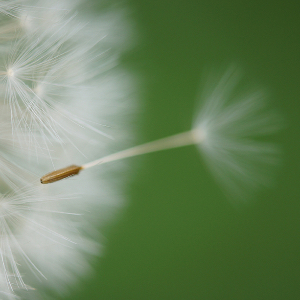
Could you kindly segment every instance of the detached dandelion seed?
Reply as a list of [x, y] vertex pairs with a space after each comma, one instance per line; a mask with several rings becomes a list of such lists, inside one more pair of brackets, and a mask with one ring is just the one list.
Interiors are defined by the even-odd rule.
[[[271, 169], [278, 163], [278, 152], [276, 147], [270, 143], [260, 141], [258, 137], [265, 137], [275, 132], [278, 128], [279, 121], [274, 114], [266, 109], [264, 96], [260, 91], [236, 97], [234, 93], [240, 80], [240, 74], [236, 69], [231, 68], [220, 78], [219, 82], [213, 84], [204, 95], [202, 106], [196, 116], [192, 130], [131, 148], [109, 155], [75, 168], [76, 172], [70, 175], [77, 175], [80, 171], [103, 164], [143, 154], [180, 147], [192, 145], [197, 145], [200, 151], [212, 172], [230, 197], [234, 199], [246, 199], [259, 187], [268, 185], [272, 175]], [[41, 183], [51, 183], [70, 176], [66, 170], [73, 170], [71, 166], [51, 173], [41, 178]], [[60, 176], [63, 172], [67, 176]]]

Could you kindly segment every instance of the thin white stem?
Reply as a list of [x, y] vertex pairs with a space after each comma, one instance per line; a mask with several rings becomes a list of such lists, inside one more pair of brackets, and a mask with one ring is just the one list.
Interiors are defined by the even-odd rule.
[[57, 170], [42, 176], [40, 180], [42, 184], [46, 184], [58, 181], [65, 178], [79, 174], [81, 170], [93, 167], [97, 165], [106, 163], [148, 153], [164, 150], [180, 147], [201, 143], [205, 139], [205, 135], [204, 131], [198, 128], [182, 133], [171, 136], [154, 141], [127, 149], [104, 157], [88, 163], [81, 166], [76, 165], [72, 165], [62, 169]]
[[200, 143], [204, 140], [204, 135], [201, 129], [194, 129], [189, 131], [178, 134], [164, 138], [151, 142], [130, 148], [104, 157], [88, 163], [81, 166], [81, 169], [85, 169], [90, 168], [97, 165], [119, 160], [126, 158], [144, 154], [169, 149], [186, 146]]

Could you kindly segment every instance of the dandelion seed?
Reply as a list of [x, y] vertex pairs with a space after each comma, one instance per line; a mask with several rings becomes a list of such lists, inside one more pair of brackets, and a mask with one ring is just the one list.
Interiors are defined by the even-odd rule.
[[[233, 67], [225, 73], [217, 84], [210, 86], [210, 90], [206, 93], [200, 110], [196, 116], [193, 129], [189, 131], [138, 146], [109, 155], [76, 168], [77, 172], [71, 175], [77, 175], [79, 171], [110, 162], [148, 153], [190, 145], [197, 145], [206, 162], [217, 179], [233, 199], [247, 199], [252, 192], [262, 186], [268, 185], [272, 176], [272, 168], [278, 161], [278, 152], [275, 146], [270, 143], [258, 140], [260, 137], [264, 137], [278, 130], [278, 119], [269, 111], [265, 110], [265, 100], [261, 92], [235, 97], [234, 92], [239, 81], [239, 74]], [[41, 179], [41, 183], [50, 183], [67, 177], [60, 174], [69, 169], [65, 168], [48, 174]], [[52, 178], [48, 182], [47, 178]]]

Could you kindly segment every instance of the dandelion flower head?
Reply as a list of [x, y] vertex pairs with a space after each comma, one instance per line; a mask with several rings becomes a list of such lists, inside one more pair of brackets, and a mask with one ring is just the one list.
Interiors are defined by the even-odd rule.
[[119, 136], [118, 143], [126, 139], [125, 108], [131, 106], [132, 97], [128, 98], [133, 81], [131, 75], [121, 69], [118, 62], [123, 49], [118, 40], [122, 26], [115, 28], [115, 23], [122, 23], [124, 36], [127, 36], [127, 22], [115, 8], [107, 11], [108, 17], [103, 14], [103, 22], [91, 13], [86, 15], [79, 7], [82, 1], [34, 0], [0, 1], [0, 115], [1, 119], [0, 142], [0, 299], [37, 298], [45, 299], [43, 292], [47, 286], [59, 293], [67, 292], [69, 286], [90, 270], [89, 257], [100, 253], [102, 248], [99, 242], [103, 239], [95, 228], [99, 226], [99, 219], [105, 222], [122, 201], [114, 183], [98, 175], [88, 174], [83, 178], [81, 187], [71, 180], [62, 185], [51, 187], [40, 186], [39, 175], [52, 167], [56, 168], [70, 161], [81, 161], [100, 153], [108, 153], [115, 135]]

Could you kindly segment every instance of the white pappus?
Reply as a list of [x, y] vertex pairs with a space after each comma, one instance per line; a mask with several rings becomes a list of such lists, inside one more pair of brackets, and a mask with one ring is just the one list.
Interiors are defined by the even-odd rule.
[[[71, 180], [65, 184], [53, 187], [41, 186], [38, 175], [74, 159], [81, 160], [94, 157], [96, 153], [108, 153], [112, 142], [111, 134], [115, 132], [119, 122], [125, 124], [125, 108], [129, 107], [133, 99], [129, 99], [133, 83], [132, 76], [119, 67], [118, 60], [122, 50], [116, 41], [120, 28], [115, 29], [115, 23], [120, 21], [120, 13], [114, 9], [110, 11], [104, 27], [99, 23], [74, 10], [81, 1], [24, 1], [0, 1], [0, 111], [2, 124], [0, 132], [1, 147], [0, 152], [0, 299], [31, 298], [44, 299], [48, 296], [43, 293], [45, 286], [59, 293], [67, 292], [69, 286], [89, 270], [89, 256], [100, 254], [102, 237], [95, 228], [102, 222], [106, 222], [122, 201], [114, 182], [110, 182], [108, 175], [100, 181], [98, 176], [88, 174], [82, 181], [82, 186]], [[126, 139], [126, 126], [118, 127], [118, 135]], [[123, 30], [127, 34], [125, 17]]]

